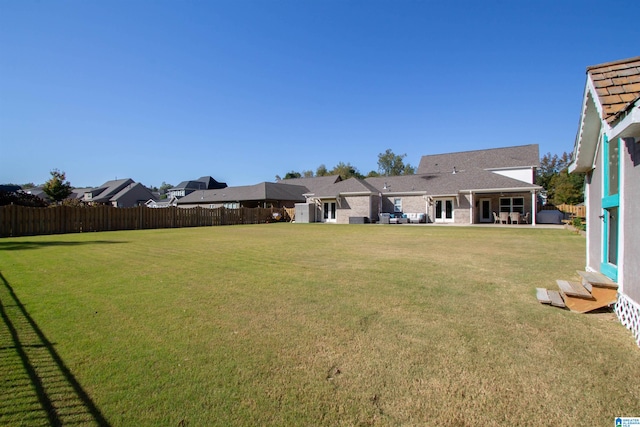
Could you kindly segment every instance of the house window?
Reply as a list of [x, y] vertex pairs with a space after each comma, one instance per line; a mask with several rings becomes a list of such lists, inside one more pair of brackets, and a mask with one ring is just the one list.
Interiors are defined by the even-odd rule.
[[395, 198], [394, 201], [394, 212], [402, 212], [402, 199], [400, 198]]
[[223, 204], [223, 207], [229, 209], [240, 209], [239, 202], [228, 202]]
[[524, 197], [515, 197], [513, 198], [500, 198], [500, 212], [517, 212], [524, 215]]

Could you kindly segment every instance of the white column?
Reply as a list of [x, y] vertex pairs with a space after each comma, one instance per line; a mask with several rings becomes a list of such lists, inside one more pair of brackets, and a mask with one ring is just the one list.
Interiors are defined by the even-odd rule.
[[470, 191], [470, 224], [473, 224], [474, 212], [474, 197], [473, 192]]
[[537, 208], [536, 191], [532, 191], [531, 194], [531, 199], [532, 219], [532, 226], [536, 226], [536, 214]]

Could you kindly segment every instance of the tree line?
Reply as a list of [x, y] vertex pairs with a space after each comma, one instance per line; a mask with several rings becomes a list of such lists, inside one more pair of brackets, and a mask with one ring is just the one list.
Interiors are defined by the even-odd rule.
[[305, 178], [338, 175], [343, 179], [356, 178], [362, 178], [382, 176], [388, 176], [411, 175], [415, 174], [416, 169], [408, 163], [404, 163], [405, 154], [397, 155], [391, 149], [387, 149], [384, 153], [378, 153], [378, 171], [371, 170], [368, 174], [364, 175], [354, 166], [349, 163], [340, 162], [331, 169], [327, 169], [326, 165], [322, 164], [315, 171], [311, 170], [306, 170], [299, 172], [293, 170], [287, 173], [282, 177], [276, 174], [276, 180], [299, 178]]
[[537, 172], [535, 183], [543, 187], [547, 193], [547, 203], [558, 205], [565, 203], [571, 205], [578, 204], [584, 202], [584, 190], [585, 174], [581, 173], [569, 173], [568, 167], [571, 162], [571, 155], [565, 151], [560, 155], [548, 153], [542, 156], [540, 163], [540, 167]]
[[[545, 189], [548, 203], [556, 205], [563, 204], [576, 204], [584, 202], [584, 187], [585, 175], [580, 173], [568, 174], [568, 167], [571, 161], [570, 153], [564, 152], [560, 155], [547, 153], [540, 158], [540, 166], [537, 171], [535, 183]], [[309, 170], [298, 172], [293, 170], [285, 174], [283, 178], [276, 174], [276, 180], [306, 177], [316, 177], [338, 175], [343, 179], [388, 176], [413, 175], [417, 169], [404, 161], [406, 154], [397, 155], [389, 148], [383, 153], [378, 154], [378, 170], [364, 175], [353, 165], [349, 162], [340, 162], [330, 170], [322, 163], [315, 171]], [[50, 172], [51, 177], [43, 186], [43, 190], [53, 204], [83, 204], [78, 200], [69, 200], [68, 196], [73, 192], [73, 188], [66, 178], [66, 173], [55, 169]], [[13, 204], [41, 207], [46, 206], [50, 203], [23, 191], [16, 192], [0, 191], [0, 205]], [[163, 181], [160, 188], [150, 186], [150, 190], [162, 194], [174, 186]], [[25, 188], [35, 187], [31, 182], [20, 187]]]

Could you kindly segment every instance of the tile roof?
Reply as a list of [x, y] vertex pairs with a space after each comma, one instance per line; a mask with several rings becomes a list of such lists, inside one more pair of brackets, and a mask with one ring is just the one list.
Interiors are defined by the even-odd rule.
[[539, 149], [538, 144], [516, 146], [449, 153], [422, 156], [417, 171], [418, 174], [452, 172], [455, 167], [458, 171], [465, 169], [475, 167], [483, 169], [503, 169], [523, 167], [539, 167]]
[[607, 123], [612, 124], [619, 116], [623, 112], [632, 104], [640, 98], [640, 56], [631, 58], [587, 67], [587, 73], [593, 84], [597, 93], [599, 101], [602, 107], [603, 118]]

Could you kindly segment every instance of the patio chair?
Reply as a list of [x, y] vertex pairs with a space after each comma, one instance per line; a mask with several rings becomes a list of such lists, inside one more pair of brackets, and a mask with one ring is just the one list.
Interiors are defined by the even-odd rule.
[[509, 218], [509, 212], [500, 212], [500, 223], [503, 224], [508, 224]]
[[494, 224], [500, 224], [500, 219], [497, 213], [496, 212], [492, 212], [494, 220]]
[[510, 214], [511, 224], [518, 224], [520, 221], [520, 213], [518, 212], [511, 212]]

